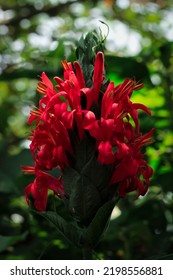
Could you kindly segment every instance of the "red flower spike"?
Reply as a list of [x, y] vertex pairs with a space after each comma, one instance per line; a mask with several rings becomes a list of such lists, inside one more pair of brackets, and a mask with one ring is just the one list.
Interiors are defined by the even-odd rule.
[[86, 87], [87, 81], [84, 80], [83, 70], [77, 61], [74, 62], [74, 70], [72, 63], [65, 61], [61, 62], [64, 69], [64, 78], [55, 77], [57, 92], [54, 88], [52, 83], [43, 71], [40, 82], [38, 82], [38, 90], [43, 96], [39, 102], [39, 108], [32, 109], [28, 121], [29, 125], [35, 121], [35, 128], [31, 130], [32, 135], [29, 138], [31, 142], [30, 146], [30, 150], [34, 160], [34, 167], [30, 166], [22, 166], [23, 172], [27, 174], [33, 174], [36, 176], [34, 182], [26, 187], [25, 192], [25, 197], [29, 205], [29, 194], [33, 195], [35, 208], [40, 211], [45, 211], [47, 203], [48, 190], [51, 190], [57, 196], [61, 198], [66, 196], [61, 178], [56, 178], [45, 172], [56, 168], [60, 169], [63, 177], [64, 168], [67, 166], [74, 168], [73, 163], [76, 159], [76, 153], [77, 145], [82, 143], [88, 138], [86, 143], [95, 142], [95, 147], [93, 150], [93, 157], [97, 157], [99, 163], [98, 168], [102, 165], [107, 165], [111, 172], [111, 176], [108, 180], [108, 186], [104, 186], [109, 190], [110, 186], [116, 184], [116, 191], [120, 197], [125, 197], [127, 193], [137, 190], [137, 196], [143, 195], [147, 192], [153, 172], [151, 168], [144, 159], [144, 155], [141, 150], [143, 146], [148, 145], [154, 141], [151, 138], [154, 130], [152, 129], [143, 136], [140, 131], [140, 125], [138, 115], [138, 110], [142, 110], [149, 115], [151, 114], [148, 108], [142, 104], [134, 103], [130, 100], [134, 90], [142, 89], [143, 83], [138, 84], [135, 80], [126, 79], [121, 85], [115, 86], [113, 82], [109, 83], [104, 93], [100, 93], [104, 79], [104, 56], [102, 52], [98, 52], [95, 58], [93, 76], [93, 85], [89, 88]]

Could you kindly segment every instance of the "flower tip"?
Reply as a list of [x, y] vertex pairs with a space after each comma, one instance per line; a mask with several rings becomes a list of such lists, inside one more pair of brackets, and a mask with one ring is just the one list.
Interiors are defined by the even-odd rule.
[[41, 77], [43, 80], [46, 76], [47, 77], [46, 73], [44, 72], [41, 73]]
[[21, 166], [21, 168], [24, 174], [35, 174], [35, 168], [32, 166]]
[[104, 56], [103, 52], [99, 51], [96, 56], [97, 59], [104, 60]]

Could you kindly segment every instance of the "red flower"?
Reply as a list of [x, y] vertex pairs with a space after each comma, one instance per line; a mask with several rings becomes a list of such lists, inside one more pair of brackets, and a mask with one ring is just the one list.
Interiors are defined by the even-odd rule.
[[98, 52], [96, 56], [95, 62], [94, 65], [93, 83], [92, 93], [93, 99], [93, 100], [97, 105], [100, 92], [101, 87], [104, 79], [104, 56], [102, 52]]
[[[142, 110], [150, 116], [150, 111], [143, 104], [133, 103], [130, 99], [134, 91], [138, 90], [143, 87], [143, 84], [137, 84], [134, 80], [126, 79], [122, 84], [115, 86], [113, 82], [109, 83], [105, 92], [103, 94], [104, 70], [104, 56], [102, 52], [98, 52], [95, 58], [93, 76], [93, 83], [91, 87], [87, 88], [82, 69], [78, 62], [74, 62], [74, 66], [66, 61], [61, 62], [64, 69], [64, 79], [57, 77], [54, 78], [57, 84], [55, 89], [46, 74], [42, 73], [40, 82], [38, 82], [38, 90], [43, 96], [39, 103], [39, 108], [32, 110], [28, 122], [29, 124], [35, 121], [35, 126], [30, 137], [31, 143], [30, 148], [34, 161], [34, 167], [24, 167], [24, 172], [37, 175], [34, 182], [28, 185], [25, 191], [26, 200], [29, 204], [29, 194], [31, 193], [34, 199], [34, 205], [40, 212], [46, 209], [48, 190], [52, 190], [54, 194], [60, 197], [65, 195], [61, 180], [61, 178], [55, 178], [44, 172], [60, 167], [62, 174], [65, 167], [69, 165], [73, 168], [73, 157], [75, 158], [75, 149], [79, 142], [83, 140], [84, 136], [95, 139], [95, 150], [93, 156], [98, 155], [97, 159], [101, 165], [108, 165], [112, 171], [108, 185], [118, 185], [117, 191], [119, 196], [123, 197], [129, 192], [137, 190], [138, 195], [144, 195], [148, 188], [152, 174], [152, 170], [144, 159], [144, 155], [141, 150], [144, 145], [148, 145], [152, 142], [151, 138], [153, 130], [143, 136], [140, 131], [140, 125], [138, 117], [138, 110]], [[86, 104], [82, 101], [86, 98]]]
[[41, 117], [43, 112], [44, 112], [45, 108], [51, 97], [55, 95], [56, 93], [53, 87], [53, 85], [52, 83], [44, 72], [43, 72], [41, 76], [42, 81], [38, 82], [38, 86], [37, 88], [38, 92], [44, 95], [42, 99], [40, 100], [39, 104], [39, 108], [34, 110], [31, 110], [29, 120], [28, 118], [28, 123], [30, 124], [35, 120], [37, 120], [38, 123]]
[[[57, 179], [50, 175], [40, 171], [36, 172], [36, 178], [33, 183], [29, 184], [26, 188], [25, 191], [25, 195], [27, 203], [30, 204], [30, 202], [29, 197], [31, 193], [34, 200], [34, 205], [38, 211], [44, 211], [46, 210], [47, 200], [48, 190], [52, 190], [54, 193], [55, 194], [61, 198], [65, 195], [61, 180], [61, 178]], [[27, 168], [23, 167], [25, 169], [25, 173]]]
[[[152, 176], [153, 172], [150, 166], [148, 166], [147, 162], [143, 160], [143, 156], [144, 156], [140, 150], [141, 147], [147, 143], [148, 140], [151, 144], [151, 136], [153, 132], [153, 128], [149, 133], [143, 136], [134, 137], [134, 140], [127, 143], [123, 143], [117, 142], [118, 149], [116, 154], [115, 163], [114, 167], [115, 167], [112, 177], [109, 184], [120, 183], [118, 193], [119, 191], [120, 196], [124, 197], [127, 193], [134, 190], [138, 190], [138, 195], [143, 195], [147, 192], [150, 182], [149, 180]], [[142, 179], [138, 177], [142, 174]]]
[[98, 52], [96, 56], [95, 62], [94, 65], [93, 82], [93, 86], [90, 88], [83, 88], [82, 91], [86, 96], [87, 100], [87, 104], [86, 109], [89, 110], [94, 103], [98, 105], [98, 101], [101, 87], [104, 80], [104, 56], [102, 52]]

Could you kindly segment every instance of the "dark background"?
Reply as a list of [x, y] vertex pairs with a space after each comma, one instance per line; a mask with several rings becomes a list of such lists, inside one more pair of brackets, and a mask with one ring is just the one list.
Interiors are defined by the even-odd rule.
[[[146, 132], [155, 126], [154, 143], [146, 149], [146, 156], [149, 163], [154, 169], [154, 174], [149, 191], [145, 197], [135, 200], [133, 194], [119, 202], [113, 213], [107, 233], [95, 249], [95, 258], [114, 259], [173, 259], [173, 171], [172, 167], [173, 161], [173, 24], [172, 16], [173, 12], [173, 1], [131, 1], [127, 0], [111, 1], [58, 1], [54, 0], [20, 1], [7, 0], [0, 2], [0, 36], [0, 170], [0, 259], [81, 259], [82, 255], [81, 251], [68, 244], [44, 219], [30, 212], [24, 198], [23, 191], [26, 185], [32, 181], [31, 177], [22, 174], [20, 166], [33, 164], [28, 147], [27, 137], [30, 131], [26, 123], [31, 104], [37, 104], [39, 96], [36, 92], [37, 77], [44, 71], [51, 78], [56, 75], [61, 75], [61, 60], [65, 59], [74, 60], [76, 42], [82, 34], [95, 29], [102, 30], [103, 36], [107, 36], [107, 27], [98, 20], [105, 22], [110, 28], [106, 43], [106, 67], [108, 77], [117, 84], [127, 77], [136, 79], [144, 82], [145, 88], [136, 93], [133, 98], [134, 102], [142, 103], [149, 107], [152, 113], [152, 118], [148, 118], [145, 114], [140, 114], [142, 131]], [[59, 214], [64, 210], [59, 201]]]

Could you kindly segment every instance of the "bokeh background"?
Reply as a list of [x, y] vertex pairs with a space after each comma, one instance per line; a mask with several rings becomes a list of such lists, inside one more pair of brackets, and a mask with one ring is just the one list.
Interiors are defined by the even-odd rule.
[[[149, 191], [146, 196], [135, 200], [133, 194], [122, 200], [114, 210], [107, 233], [95, 249], [95, 258], [112, 259], [173, 259], [173, 104], [173, 0], [115, 0], [96, 1], [54, 0], [0, 0], [0, 144], [0, 259], [82, 259], [81, 251], [66, 243], [50, 224], [38, 215], [31, 213], [25, 201], [23, 193], [24, 187], [33, 179], [29, 176], [23, 175], [20, 168], [21, 165], [32, 165], [32, 159], [28, 148], [29, 144], [27, 138], [30, 132], [27, 121], [32, 104], [37, 104], [40, 96], [36, 92], [36, 86], [40, 73], [45, 71], [50, 78], [62, 74], [61, 59], [75, 60], [75, 44], [82, 35], [94, 29], [106, 36], [106, 69], [108, 77], [117, 84], [121, 82], [127, 77], [134, 78], [145, 83], [145, 88], [135, 93], [133, 100], [143, 103], [151, 109], [152, 118], [140, 113], [141, 126], [144, 133], [155, 126], [154, 143], [146, 149], [146, 157], [154, 170], [154, 174]], [[62, 213], [62, 206], [60, 202], [58, 213]], [[109, 34], [107, 26], [103, 22], [109, 26]]]

